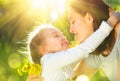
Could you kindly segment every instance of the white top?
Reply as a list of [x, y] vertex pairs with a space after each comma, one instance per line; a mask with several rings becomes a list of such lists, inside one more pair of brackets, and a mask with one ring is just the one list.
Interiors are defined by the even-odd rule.
[[73, 48], [70, 48], [66, 50], [54, 53], [49, 53], [45, 55], [41, 58], [42, 74], [43, 79], [44, 77], [44, 81], [67, 81], [69, 78], [69, 81], [73, 81], [71, 80], [74, 76], [74, 74], [73, 70], [78, 63], [84, 58], [88, 56], [88, 54], [94, 51], [99, 45], [109, 34], [113, 28], [109, 26], [106, 22], [103, 21], [99, 29], [89, 37], [88, 38], [88, 39], [84, 41], [84, 42], [77, 46]]
[[[117, 38], [114, 46], [110, 54], [106, 57], [102, 56], [101, 53], [98, 57], [98, 55], [94, 55], [92, 54], [87, 57], [89, 58], [86, 58], [86, 62], [88, 66], [94, 68], [98, 68], [102, 69], [106, 76], [109, 80], [110, 81], [118, 81], [117, 78], [118, 74], [117, 76], [118, 68], [118, 63], [120, 62], [118, 62], [120, 59], [120, 30], [119, 28], [119, 33], [117, 34]], [[103, 78], [102, 76], [101, 78]]]

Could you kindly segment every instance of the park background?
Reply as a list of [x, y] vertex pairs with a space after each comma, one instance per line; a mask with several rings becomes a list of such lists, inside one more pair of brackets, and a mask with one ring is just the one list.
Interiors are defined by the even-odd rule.
[[[51, 23], [55, 26], [62, 30], [67, 37], [69, 41], [72, 41], [74, 39], [73, 35], [69, 33], [69, 23], [67, 17], [67, 5], [66, 0], [0, 0], [0, 81], [25, 81], [27, 76], [26, 74], [23, 74], [23, 76], [20, 76], [17, 71], [17, 69], [21, 68], [27, 61], [28, 63], [27, 54], [25, 49], [26, 43], [26, 39], [28, 34], [34, 27], [43, 23]], [[113, 8], [118, 11], [120, 11], [120, 0], [106, 0], [107, 3]]]

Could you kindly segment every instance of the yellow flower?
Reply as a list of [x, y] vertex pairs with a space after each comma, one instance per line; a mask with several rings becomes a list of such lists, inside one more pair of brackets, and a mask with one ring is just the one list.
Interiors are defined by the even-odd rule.
[[23, 73], [21, 69], [17, 69], [18, 74], [21, 76], [23, 75]]
[[21, 77], [24, 73], [28, 73], [29, 75], [33, 74], [36, 75], [40, 75], [42, 70], [41, 66], [38, 64], [33, 64], [27, 63], [20, 69], [18, 69], [18, 73]]
[[23, 66], [22, 70], [23, 72], [27, 72], [29, 70], [30, 66], [30, 65], [31, 64], [27, 63]]

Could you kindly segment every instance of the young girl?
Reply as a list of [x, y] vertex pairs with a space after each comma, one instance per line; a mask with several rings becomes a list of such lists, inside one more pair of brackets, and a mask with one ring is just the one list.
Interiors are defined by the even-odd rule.
[[[79, 64], [82, 59], [88, 56], [88, 54], [95, 50], [104, 39], [108, 36], [110, 32], [113, 28], [117, 22], [117, 18], [115, 14], [108, 19], [107, 23], [103, 21], [99, 29], [94, 33], [85, 41], [81, 44], [73, 48], [69, 48], [69, 44], [68, 41], [61, 31], [54, 27], [50, 25], [42, 25], [37, 29], [30, 34], [29, 44], [28, 45], [30, 52], [30, 54], [34, 63], [38, 63], [41, 64], [42, 68], [42, 72], [41, 76], [42, 76], [44, 81], [72, 81], [72, 79], [75, 75], [74, 76], [74, 71], [73, 69]], [[108, 22], [109, 24], [109, 25], [107, 24]], [[114, 23], [113, 21], [114, 19]], [[113, 27], [110, 27], [111, 26]]]

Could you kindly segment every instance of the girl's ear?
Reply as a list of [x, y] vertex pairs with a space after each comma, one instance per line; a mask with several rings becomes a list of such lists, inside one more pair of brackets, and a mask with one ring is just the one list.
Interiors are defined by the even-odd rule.
[[93, 23], [93, 18], [91, 14], [90, 13], [86, 13], [85, 18], [85, 22], [89, 24]]
[[39, 50], [40, 54], [44, 55], [44, 54], [48, 53], [48, 52], [45, 46], [39, 46]]

